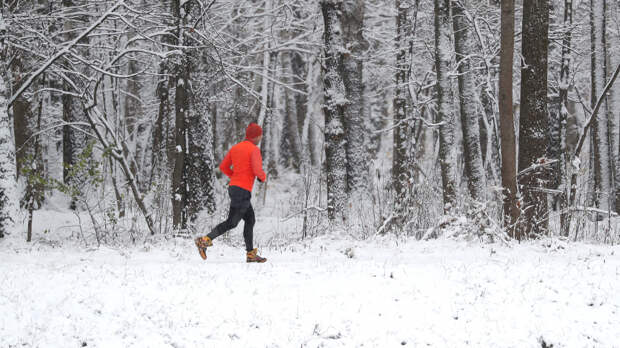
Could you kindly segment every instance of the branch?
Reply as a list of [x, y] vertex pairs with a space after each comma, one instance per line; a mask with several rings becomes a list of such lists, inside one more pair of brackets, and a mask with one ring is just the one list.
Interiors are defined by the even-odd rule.
[[579, 157], [582, 148], [584, 143], [587, 132], [594, 120], [607, 94], [618, 76], [620, 72], [620, 63], [616, 69], [612, 77], [605, 87], [596, 104], [594, 109], [587, 122], [581, 135], [573, 157], [575, 158]]
[[120, 0], [114, 5], [88, 28], [49, 59], [38, 70], [32, 74], [26, 82], [18, 89], [16, 93], [11, 96], [6, 107], [10, 107], [17, 98], [33, 83], [35, 79], [51, 66], [55, 61], [70, 51], [69, 50], [78, 44], [78, 42], [88, 35], [101, 24], [115, 11], [120, 7], [124, 5], [124, 0]]

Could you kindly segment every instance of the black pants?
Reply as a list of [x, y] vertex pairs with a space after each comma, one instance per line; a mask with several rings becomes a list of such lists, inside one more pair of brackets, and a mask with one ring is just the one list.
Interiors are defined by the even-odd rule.
[[236, 186], [229, 186], [228, 191], [231, 201], [228, 219], [216, 226], [208, 236], [213, 240], [226, 232], [236, 227], [241, 220], [244, 219], [244, 238], [247, 252], [253, 250], [253, 229], [255, 222], [255, 216], [253, 208], [251, 205], [251, 192]]

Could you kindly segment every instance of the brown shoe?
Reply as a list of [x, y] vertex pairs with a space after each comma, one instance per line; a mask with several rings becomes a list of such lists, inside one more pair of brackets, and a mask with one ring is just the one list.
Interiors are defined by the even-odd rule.
[[256, 248], [251, 251], [247, 252], [246, 261], [248, 263], [256, 262], [257, 263], [263, 263], [267, 261], [267, 259], [262, 257], [257, 254], [257, 250]]
[[213, 244], [211, 238], [207, 236], [203, 236], [205, 237], [199, 237], [195, 239], [195, 243], [198, 249], [200, 255], [203, 260], [207, 259], [206, 251], [207, 247], [213, 246]]

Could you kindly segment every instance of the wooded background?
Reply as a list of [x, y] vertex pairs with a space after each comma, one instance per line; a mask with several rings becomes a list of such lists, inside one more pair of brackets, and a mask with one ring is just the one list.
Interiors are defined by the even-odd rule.
[[261, 148], [270, 184], [256, 188], [255, 200], [263, 203], [276, 198], [268, 185], [290, 185], [291, 216], [303, 218], [302, 238], [336, 228], [359, 228], [358, 236], [392, 233], [428, 238], [438, 234], [443, 227], [467, 221], [467, 233], [486, 239], [521, 239], [551, 235], [611, 242], [620, 205], [619, 89], [612, 87], [620, 65], [620, 1], [369, 0], [125, 0], [118, 1], [48, 0], [0, 1], [0, 238], [26, 215], [28, 241], [32, 236], [32, 219], [53, 195], [63, 194], [71, 198], [67, 208], [87, 214], [98, 241], [125, 231], [132, 236], [194, 232], [202, 217], [227, 208], [221, 189], [226, 182], [216, 167], [230, 146], [243, 139], [245, 126], [256, 121], [265, 129]]

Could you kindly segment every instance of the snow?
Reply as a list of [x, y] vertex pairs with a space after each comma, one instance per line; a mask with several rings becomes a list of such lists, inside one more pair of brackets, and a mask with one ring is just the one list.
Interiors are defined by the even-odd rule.
[[47, 347], [73, 347], [85, 344], [89, 347], [342, 347], [366, 346], [371, 347], [416, 346], [540, 347], [540, 339], [557, 347], [612, 347], [620, 343], [620, 297], [616, 295], [620, 285], [620, 249], [616, 246], [599, 246], [538, 241], [508, 247], [442, 240], [423, 242], [386, 239], [358, 242], [321, 237], [285, 247], [260, 249], [261, 254], [270, 260], [265, 264], [245, 264], [243, 247], [226, 245], [218, 240], [208, 251], [208, 261], [201, 261], [191, 240], [179, 239], [127, 249], [98, 248], [94, 249], [67, 248], [57, 249], [42, 243], [29, 244], [4, 241], [0, 251], [0, 346]]

